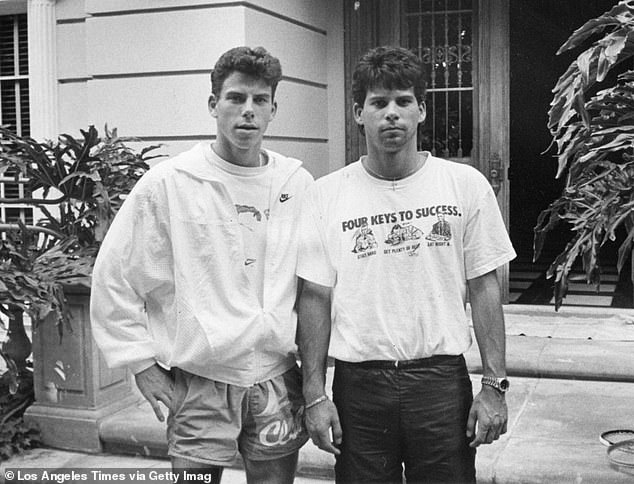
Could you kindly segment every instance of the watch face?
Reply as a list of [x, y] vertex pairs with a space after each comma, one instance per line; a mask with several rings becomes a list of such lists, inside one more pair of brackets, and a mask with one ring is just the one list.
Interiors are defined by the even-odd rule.
[[499, 380], [500, 389], [503, 391], [507, 391], [510, 385], [508, 380], [506, 379], [503, 379]]

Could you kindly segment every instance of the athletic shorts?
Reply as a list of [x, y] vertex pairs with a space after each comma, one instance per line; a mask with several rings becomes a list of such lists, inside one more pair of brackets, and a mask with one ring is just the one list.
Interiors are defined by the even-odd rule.
[[168, 419], [168, 455], [207, 465], [226, 466], [234, 463], [239, 453], [247, 459], [256, 461], [275, 460], [294, 453], [307, 442], [308, 436], [303, 423], [304, 404], [300, 369], [296, 365], [284, 374], [250, 387], [243, 387], [214, 381], [174, 368], [175, 385], [172, 406]]

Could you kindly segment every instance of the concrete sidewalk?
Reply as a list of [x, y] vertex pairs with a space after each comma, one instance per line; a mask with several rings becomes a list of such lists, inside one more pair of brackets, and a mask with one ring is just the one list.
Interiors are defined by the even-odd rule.
[[[555, 484], [604, 483], [634, 483], [634, 471], [612, 467], [606, 458], [606, 449], [597, 438], [604, 430], [634, 427], [634, 385], [629, 383], [603, 382], [538, 378], [514, 377], [512, 390], [507, 397], [510, 418], [508, 432], [495, 444], [479, 447], [477, 459], [478, 483], [551, 483]], [[38, 449], [0, 464], [0, 469], [40, 467], [52, 469], [81, 467], [99, 469], [138, 468], [169, 468], [169, 462], [164, 458], [165, 452], [164, 426], [157, 422], [148, 405], [143, 403], [132, 411], [121, 412], [103, 426], [108, 452], [96, 455], [49, 449]], [[333, 481], [331, 456], [319, 450], [310, 443], [301, 450], [297, 484], [304, 484]], [[223, 479], [223, 483], [234, 484], [246, 482], [242, 470], [229, 469]], [[474, 388], [479, 388], [479, 375], [473, 375]], [[135, 457], [122, 455], [135, 452]], [[0, 471], [0, 483], [5, 472]]]
[[[477, 470], [479, 483], [634, 483], [634, 471], [611, 466], [607, 459], [606, 448], [597, 440], [603, 431], [614, 429], [634, 429], [634, 311], [563, 307], [558, 314], [550, 307], [528, 306], [505, 306], [508, 340], [507, 359], [512, 386], [507, 398], [509, 409], [509, 426], [507, 434], [493, 444], [478, 449]], [[47, 449], [34, 450], [0, 465], [0, 469], [35, 467], [91, 467], [104, 469], [114, 467], [170, 467], [164, 458], [166, 449], [164, 424], [159, 424], [146, 402], [102, 420], [100, 434], [106, 454], [90, 455]], [[332, 481], [334, 459], [309, 443], [301, 450], [297, 483]], [[466, 355], [475, 391], [480, 387], [480, 362], [476, 345]], [[245, 482], [243, 471], [231, 469], [225, 476], [224, 483]], [[134, 454], [138, 457], [124, 457], [119, 454]]]
[[[66, 484], [104, 482], [112, 482], [107, 476], [119, 475], [123, 473], [126, 477], [139, 471], [146, 476], [146, 479], [131, 478], [123, 480], [124, 484], [128, 482], [174, 482], [167, 479], [167, 475], [171, 469], [169, 461], [164, 458], [154, 458], [103, 453], [99, 454], [90, 454], [52, 449], [35, 449], [6, 462], [0, 463], [0, 484], [5, 484], [13, 475], [18, 478], [18, 470], [24, 475], [28, 473], [37, 474], [40, 479], [30, 480], [30, 484], [39, 484], [44, 471], [63, 473], [75, 470], [77, 474], [88, 473], [86, 480], [78, 479], [66, 481]], [[246, 484], [246, 478], [243, 470], [230, 468], [224, 470], [222, 478], [222, 484]], [[298, 477], [294, 480], [296, 484], [325, 484], [327, 480]], [[101, 471], [101, 476], [95, 476], [89, 473]], [[121, 483], [122, 479], [114, 482]]]

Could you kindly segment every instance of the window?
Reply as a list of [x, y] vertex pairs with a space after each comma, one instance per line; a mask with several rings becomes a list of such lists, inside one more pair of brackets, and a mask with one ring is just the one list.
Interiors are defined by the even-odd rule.
[[[351, 86], [351, 75], [358, 58], [370, 48], [380, 45], [401, 45], [416, 53], [424, 63], [427, 88], [426, 102], [427, 112], [426, 121], [419, 126], [417, 145], [418, 150], [428, 150], [434, 155], [465, 163], [474, 164], [474, 136], [477, 131], [474, 124], [474, 85], [477, 57], [474, 44], [476, 8], [481, 3], [474, 0], [360, 0], [353, 2], [344, 2], [344, 35], [346, 51], [346, 85]], [[365, 150], [365, 142], [352, 118], [352, 98], [346, 92], [346, 152], [348, 161], [356, 160]]]
[[[28, 55], [27, 28], [27, 14], [0, 16], [0, 123], [13, 131], [20, 136], [26, 136], [30, 135], [29, 112]], [[28, 224], [33, 224], [33, 210], [27, 206], [15, 204], [0, 204], [0, 223], [14, 223], [20, 220]], [[15, 181], [15, 174], [5, 173], [0, 176], [0, 198], [21, 198], [29, 195], [25, 190], [24, 180]]]
[[429, 150], [434, 154], [445, 158], [462, 159], [470, 156], [473, 143], [473, 71], [472, 29], [473, 13], [472, 0], [408, 0], [406, 10], [407, 46], [419, 55], [425, 64], [427, 72], [427, 98], [428, 118], [419, 131], [419, 149]]

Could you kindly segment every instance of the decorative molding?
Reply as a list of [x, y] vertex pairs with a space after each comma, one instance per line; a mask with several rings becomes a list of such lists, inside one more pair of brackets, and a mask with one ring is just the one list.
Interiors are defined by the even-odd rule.
[[[145, 136], [141, 135], [131, 136], [137, 140], [143, 142], [158, 142], [181, 141], [212, 141], [216, 139], [216, 135], [206, 134], [197, 135], [193, 134], [191, 135], [176, 135], [154, 136]], [[264, 140], [275, 141], [324, 144], [329, 142], [327, 138], [320, 138], [300, 137], [286, 136], [264, 135]]]
[[89, 13], [93, 17], [102, 17], [164, 12], [187, 10], [235, 7], [243, 7], [260, 12], [320, 34], [326, 36], [327, 32], [326, 30], [306, 23], [276, 12], [259, 6], [249, 1], [236, 1], [232, 2], [214, 3], [195, 5], [188, 5], [137, 9], [94, 12]]
[[86, 17], [81, 17], [79, 18], [72, 18], [58, 19], [57, 22], [58, 25], [69, 24], [81, 24], [86, 22]]
[[287, 76], [282, 76], [282, 81], [308, 86], [320, 89], [327, 89], [328, 85], [324, 83], [317, 82], [299, 78]]
[[86, 76], [87, 77], [79, 77], [59, 78], [58, 81], [61, 84], [82, 83], [86, 83], [94, 78], [90, 77]]
[[[202, 75], [209, 76], [211, 69], [194, 69], [190, 70], [166, 71], [137, 72], [112, 74], [98, 74], [91, 76], [62, 78], [58, 79], [60, 84], [77, 83], [85, 82], [93, 80], [108, 80], [117, 79], [140, 78], [158, 77], [179, 76]], [[325, 90], [329, 87], [327, 84], [289, 76], [283, 76], [281, 80], [289, 83], [307, 86]]]
[[209, 76], [212, 68], [207, 68], [205, 69], [178, 70], [170, 71], [168, 70], [162, 71], [133, 72], [106, 74], [94, 74], [91, 79], [100, 80], [120, 79], [133, 78], [164, 77], [175, 76], [198, 75], [203, 75]]
[[311, 143], [324, 144], [328, 143], [328, 138], [320, 138], [300, 137], [286, 136], [264, 135], [264, 140], [277, 141], [291, 142], [306, 143]]
[[27, 9], [27, 0], [4, 0], [0, 2], [0, 15], [9, 15], [22, 14], [26, 13]]

